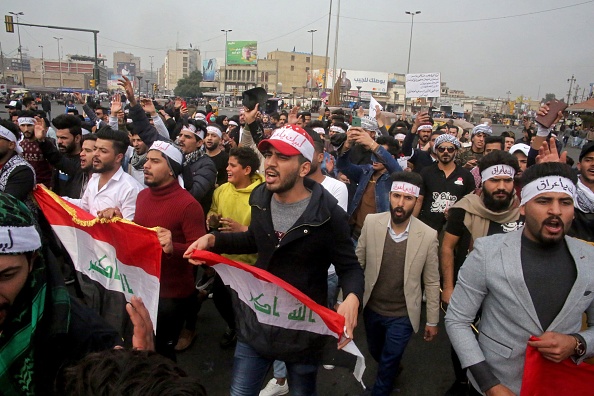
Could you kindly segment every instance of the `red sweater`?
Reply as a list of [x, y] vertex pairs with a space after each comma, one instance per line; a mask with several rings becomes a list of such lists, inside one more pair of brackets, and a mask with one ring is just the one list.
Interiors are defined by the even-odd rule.
[[145, 227], [162, 227], [171, 231], [173, 243], [173, 254], [162, 254], [162, 262], [160, 282], [160, 298], [186, 298], [193, 293], [195, 286], [193, 267], [187, 260], [183, 258], [183, 254], [190, 244], [205, 234], [205, 223], [203, 210], [200, 205], [192, 196], [175, 181], [165, 186], [145, 188], [138, 195], [136, 205], [135, 222]]

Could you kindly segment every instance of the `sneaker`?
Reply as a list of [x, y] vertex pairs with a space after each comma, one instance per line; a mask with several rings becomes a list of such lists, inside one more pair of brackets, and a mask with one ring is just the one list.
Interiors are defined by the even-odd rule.
[[278, 384], [276, 378], [272, 378], [268, 383], [265, 388], [260, 391], [259, 396], [270, 396], [285, 395], [289, 393], [288, 381], [286, 379], [283, 385]]
[[191, 331], [187, 329], [183, 329], [180, 334], [177, 344], [174, 349], [176, 350], [174, 351], [180, 352], [185, 350], [189, 348], [192, 344], [196, 337], [196, 333], [195, 331]]
[[333, 365], [323, 365], [323, 368], [327, 370], [332, 370], [336, 367]]
[[220, 345], [223, 349], [224, 348], [230, 347], [236, 344], [237, 338], [236, 330], [228, 328], [226, 332], [223, 335], [220, 341]]

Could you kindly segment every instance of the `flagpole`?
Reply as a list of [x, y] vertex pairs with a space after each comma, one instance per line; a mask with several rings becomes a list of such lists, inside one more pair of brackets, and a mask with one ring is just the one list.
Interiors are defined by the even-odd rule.
[[325, 62], [325, 67], [323, 77], [323, 88], [324, 92], [327, 87], [327, 79], [329, 63], [328, 53], [329, 51], [329, 44], [330, 34], [331, 18], [332, 4], [332, 0], [330, 0], [330, 7], [328, 17], [327, 39], [326, 43]]
[[336, 79], [336, 68], [338, 51], [339, 31], [339, 27], [340, 7], [340, 0], [338, 0], [337, 16], [336, 20], [336, 24], [335, 45], [334, 50], [333, 71], [333, 78]]

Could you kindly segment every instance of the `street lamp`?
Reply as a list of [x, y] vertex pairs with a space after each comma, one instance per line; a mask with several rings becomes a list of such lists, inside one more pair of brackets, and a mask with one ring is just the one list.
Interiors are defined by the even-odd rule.
[[358, 100], [360, 106], [361, 104], [361, 98], [360, 93], [362, 86], [356, 86], [356, 87], [358, 91]]
[[228, 37], [228, 33], [232, 31], [231, 29], [220, 29], [222, 30], [220, 31], [225, 33], [225, 68], [223, 82], [224, 86], [223, 87], [223, 108], [225, 105], [226, 90], [227, 72], [227, 53]]
[[45, 71], [44, 58], [43, 45], [40, 45], [37, 47], [41, 48], [41, 57], [42, 65], [41, 63], [42, 68], [41, 72], [42, 82], [42, 86], [45, 87]]
[[136, 77], [138, 80], [138, 94], [140, 98], [141, 90], [141, 80], [144, 78], [141, 76], [136, 76]]
[[60, 37], [52, 37], [57, 40], [58, 52], [59, 65], [60, 79], [60, 91], [63, 87], [63, 83], [62, 66], [61, 61], [60, 44], [60, 40], [64, 39]]
[[148, 78], [146, 81], [146, 87], [147, 85], [146, 92], [147, 97], [151, 96], [149, 94], [149, 84], [150, 80]]
[[[411, 51], [412, 45], [413, 30], [414, 22], [414, 16], [419, 14], [422, 12], [420, 11], [416, 11], [412, 12], [408, 11], [405, 11], [405, 14], [410, 15], [411, 15], [411, 27], [409, 45], [408, 61], [407, 66], [407, 72], [405, 73], [409, 74], [410, 68]], [[405, 110], [406, 112], [407, 103], [407, 99], [405, 95]]]
[[18, 34], [19, 46], [18, 50], [20, 58], [20, 65], [21, 71], [22, 85], [24, 89], [26, 87], [25, 83], [23, 65], [22, 50], [20, 34], [20, 30], [19, 17], [25, 14], [22, 12], [16, 12], [18, 13], [13, 12], [9, 12], [9, 14], [16, 16], [17, 20], [17, 30]]
[[313, 100], [313, 78], [314, 58], [314, 33], [318, 30], [314, 29], [310, 29], [312, 30], [308, 30], [308, 33], [311, 33], [311, 40], [312, 44], [311, 49], [311, 56], [310, 75], [310, 95]]
[[293, 108], [296, 104], [295, 96], [297, 87], [292, 87], [293, 93]]

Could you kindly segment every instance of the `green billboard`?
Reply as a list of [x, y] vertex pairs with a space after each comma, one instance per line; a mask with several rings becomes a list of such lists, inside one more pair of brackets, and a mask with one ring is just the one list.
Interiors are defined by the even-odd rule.
[[257, 64], [257, 41], [228, 41], [227, 44], [227, 65], [250, 65]]

